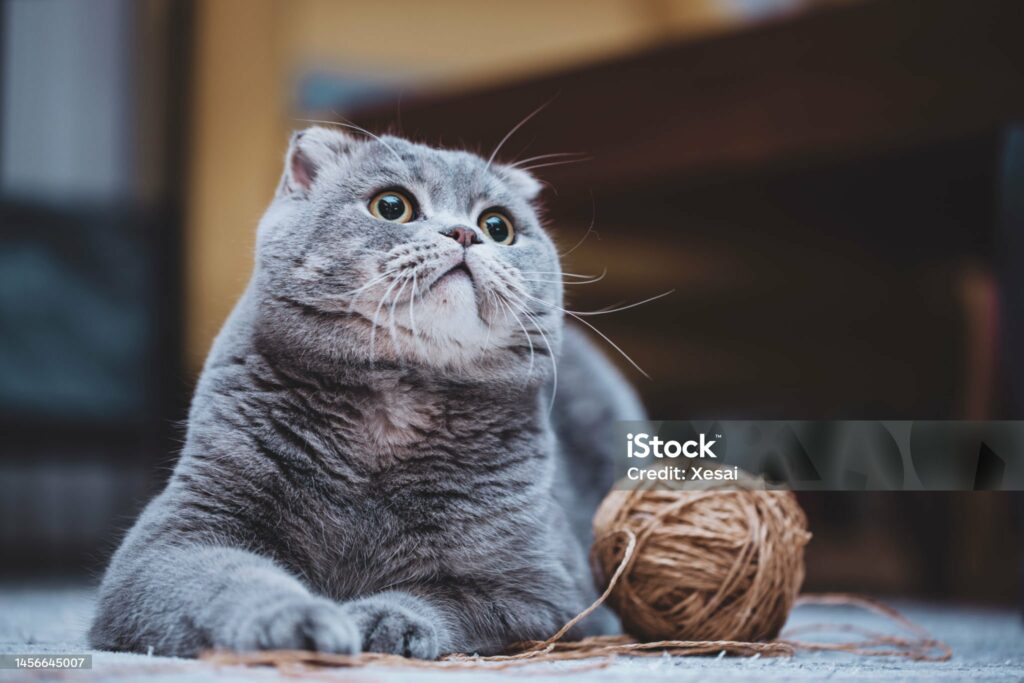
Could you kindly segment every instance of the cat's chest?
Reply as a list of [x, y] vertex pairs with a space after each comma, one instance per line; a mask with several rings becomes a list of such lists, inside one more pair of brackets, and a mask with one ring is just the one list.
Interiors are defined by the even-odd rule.
[[335, 405], [326, 405], [316, 427], [324, 433], [305, 441], [326, 446], [319, 459], [332, 476], [322, 478], [307, 492], [312, 503], [299, 508], [317, 511], [318, 546], [314, 554], [315, 569], [305, 573], [319, 577], [317, 582], [340, 593], [361, 591], [446, 574], [457, 575], [514, 551], [523, 534], [537, 534], [537, 512], [548, 496], [554, 439], [551, 431], [507, 412], [487, 412], [486, 406], [464, 405], [400, 389], [382, 393], [377, 392], [346, 401], [341, 410]]
[[353, 429], [347, 430], [346, 437], [353, 449], [379, 459], [387, 454], [405, 451], [443, 429], [443, 412], [437, 400], [430, 400], [409, 391], [394, 390], [374, 394], [368, 400], [358, 403], [354, 412]]
[[[421, 444], [447, 431], [445, 406], [447, 397], [443, 394], [425, 391], [413, 384], [401, 380], [313, 393], [298, 403], [302, 410], [295, 417], [305, 422], [318, 436], [318, 442], [326, 445], [328, 457], [346, 462], [356, 469], [371, 470], [394, 456], [408, 453]], [[290, 410], [296, 402], [287, 402]]]
[[318, 555], [316, 572], [305, 571], [316, 576], [318, 583], [343, 597], [443, 576], [463, 576], [477, 573], [491, 562], [515, 555], [517, 546], [522, 548], [522, 535], [540, 535], [544, 530], [532, 528], [539, 517], [526, 511], [541, 507], [540, 501], [529, 502], [528, 496], [499, 496], [449, 480], [414, 483], [407, 481], [397, 487], [385, 485], [358, 492], [354, 498], [342, 504], [345, 513], [336, 517], [327, 534], [329, 542]]

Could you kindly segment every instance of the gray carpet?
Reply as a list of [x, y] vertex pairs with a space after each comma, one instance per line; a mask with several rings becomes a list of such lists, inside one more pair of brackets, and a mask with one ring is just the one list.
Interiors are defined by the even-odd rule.
[[[436, 683], [447, 681], [507, 681], [528, 673], [530, 681], [726, 680], [792, 681], [827, 679], [847, 681], [879, 678], [916, 681], [985, 680], [1024, 680], [1024, 630], [1017, 612], [960, 608], [900, 603], [905, 613], [954, 648], [953, 660], [945, 663], [917, 662], [896, 658], [871, 658], [842, 654], [799, 654], [791, 659], [715, 657], [683, 658], [620, 658], [608, 667], [580, 673], [562, 672], [579, 664], [553, 666], [541, 664], [508, 672], [441, 672], [374, 668], [335, 670], [321, 676], [319, 680]], [[81, 588], [28, 588], [8, 586], [0, 588], [0, 653], [89, 653], [83, 638], [93, 605], [93, 593]], [[130, 681], [134, 680], [185, 681], [261, 681], [294, 680], [269, 669], [218, 668], [194, 661], [117, 653], [94, 652], [93, 670], [62, 673], [0, 671], [0, 680]], [[852, 609], [807, 607], [795, 610], [789, 625], [823, 621], [853, 623], [876, 629], [887, 629], [885, 622]]]

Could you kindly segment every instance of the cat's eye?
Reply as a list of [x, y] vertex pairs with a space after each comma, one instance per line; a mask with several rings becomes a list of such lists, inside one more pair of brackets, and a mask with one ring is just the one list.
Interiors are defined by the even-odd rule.
[[491, 239], [500, 244], [507, 245], [513, 243], [515, 236], [515, 231], [512, 223], [509, 218], [499, 211], [494, 210], [490, 210], [483, 213], [479, 218], [478, 225]]
[[403, 191], [391, 189], [379, 193], [373, 197], [368, 208], [373, 216], [380, 219], [400, 223], [409, 223], [415, 216], [415, 209], [412, 201]]

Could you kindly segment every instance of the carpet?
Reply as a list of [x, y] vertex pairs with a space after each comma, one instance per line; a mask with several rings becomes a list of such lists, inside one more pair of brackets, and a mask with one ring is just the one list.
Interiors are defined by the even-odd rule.
[[[457, 672], [378, 668], [320, 670], [317, 680], [431, 683], [450, 681], [508, 682], [527, 675], [531, 681], [616, 682], [643, 680], [699, 681], [710, 680], [737, 681], [874, 680], [945, 681], [965, 680], [1024, 681], [1024, 631], [1019, 613], [1008, 610], [956, 607], [914, 603], [896, 604], [905, 614], [951, 646], [955, 656], [948, 662], [916, 662], [898, 658], [865, 657], [830, 653], [802, 653], [792, 658], [691, 657], [619, 658], [606, 667], [578, 673], [567, 672], [581, 663], [537, 664], [525, 668], [498, 672], [474, 671]], [[0, 670], [0, 680], [54, 680], [91, 682], [153, 680], [169, 683], [302, 680], [268, 668], [219, 667], [193, 660], [88, 650], [84, 637], [93, 608], [94, 594], [89, 588], [64, 586], [6, 586], [0, 586], [0, 654], [93, 654], [92, 670], [61, 672]], [[848, 608], [803, 607], [792, 613], [790, 626], [816, 622], [845, 622], [883, 630], [891, 627], [876, 617]]]

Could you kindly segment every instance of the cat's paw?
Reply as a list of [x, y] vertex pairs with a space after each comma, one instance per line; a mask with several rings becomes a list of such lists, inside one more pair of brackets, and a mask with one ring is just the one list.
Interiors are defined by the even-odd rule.
[[356, 623], [339, 604], [322, 598], [304, 597], [258, 609], [240, 624], [231, 647], [237, 650], [270, 650], [274, 649], [307, 650], [338, 654], [358, 654], [361, 650], [361, 636]]
[[355, 622], [362, 636], [362, 647], [364, 651], [393, 654], [422, 659], [436, 659], [440, 653], [438, 628], [429, 619], [388, 596], [372, 596], [347, 603], [345, 609]]

